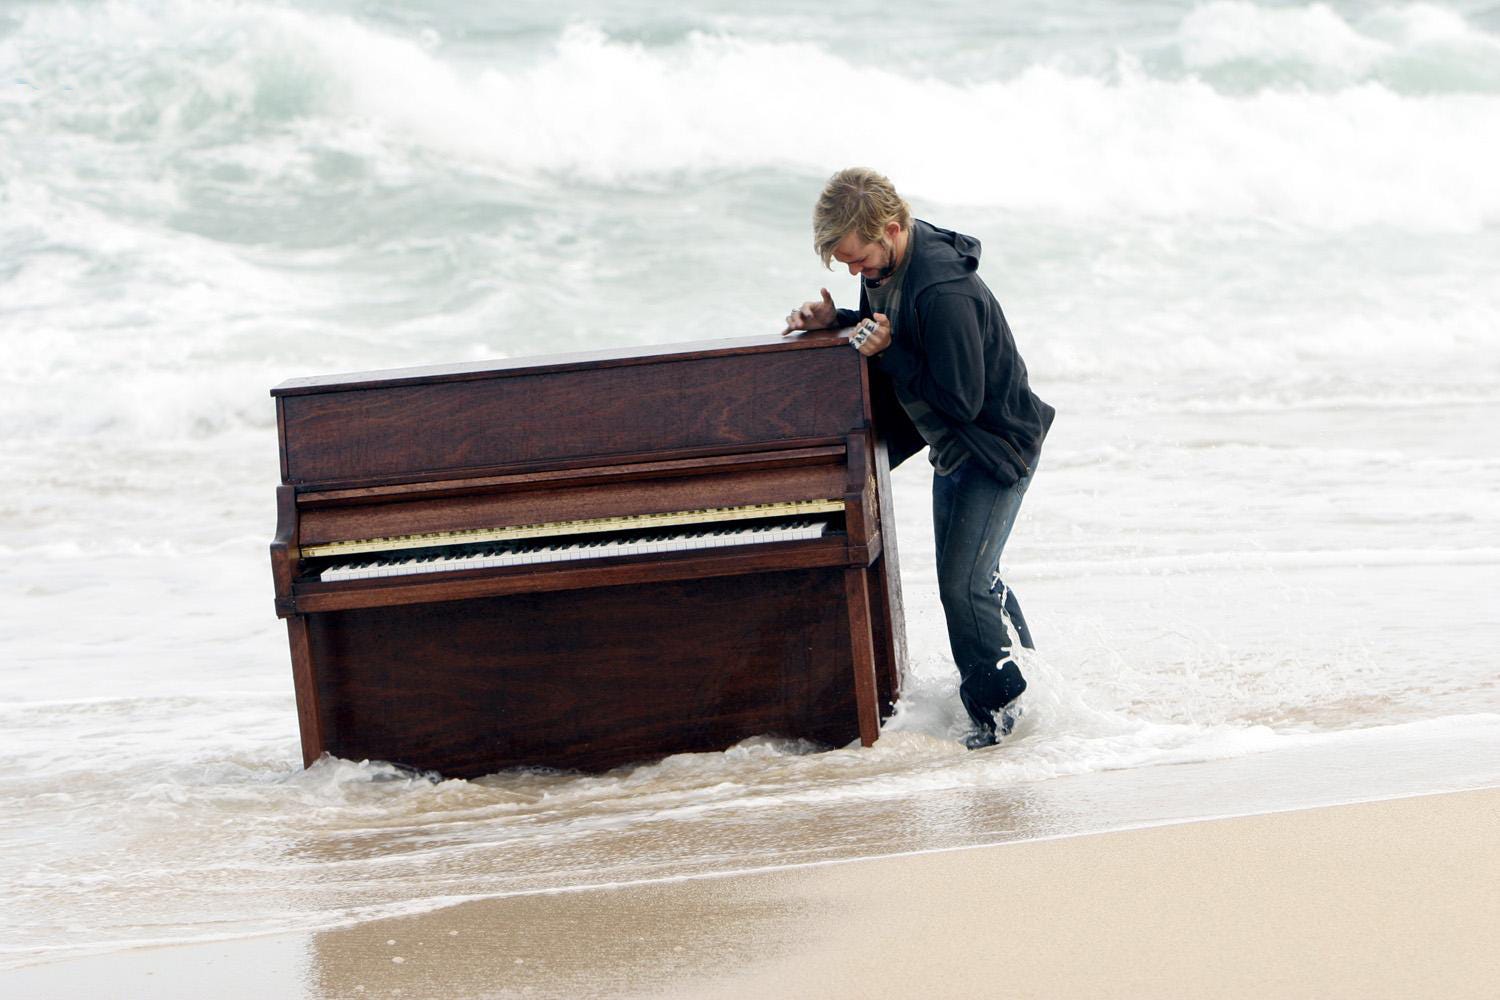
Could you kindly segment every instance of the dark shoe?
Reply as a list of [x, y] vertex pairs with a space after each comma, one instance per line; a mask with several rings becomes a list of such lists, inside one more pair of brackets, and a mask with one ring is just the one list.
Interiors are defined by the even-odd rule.
[[1024, 714], [1024, 706], [1020, 704], [1019, 700], [1014, 700], [997, 713], [1000, 737], [1008, 736], [1013, 730], [1017, 722]]
[[964, 737], [963, 742], [967, 749], [974, 750], [997, 745], [1001, 740], [1012, 732], [1017, 721], [1024, 713], [1024, 709], [1017, 698], [995, 713], [997, 726], [991, 727], [977, 727]]
[[974, 750], [997, 745], [998, 739], [995, 729], [991, 728], [977, 728], [963, 737], [963, 743], [967, 749]]

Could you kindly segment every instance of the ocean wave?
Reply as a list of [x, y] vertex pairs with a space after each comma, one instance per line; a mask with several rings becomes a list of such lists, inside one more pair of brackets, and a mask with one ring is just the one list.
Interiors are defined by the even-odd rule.
[[1374, 79], [1405, 93], [1475, 92], [1492, 93], [1500, 89], [1500, 38], [1473, 26], [1458, 12], [1425, 3], [1381, 7], [1352, 20], [1323, 3], [1292, 7], [1264, 7], [1241, 0], [1218, 0], [1193, 9], [1181, 23], [1177, 40], [1183, 66], [1212, 80], [1260, 86], [1298, 82], [1314, 86], [1337, 86]]
[[[883, 118], [918, 121], [945, 138], [940, 156], [924, 143], [889, 143], [878, 164], [934, 217], [982, 219], [987, 277], [1001, 294], [1036, 373], [1053, 381], [1208, 375], [1201, 410], [1254, 410], [1260, 391], [1240, 379], [1299, 365], [1399, 367], [1410, 391], [1353, 379], [1347, 391], [1295, 395], [1295, 405], [1359, 405], [1360, 392], [1423, 406], [1483, 399], [1498, 307], [1480, 276], [1500, 218], [1500, 94], [1411, 95], [1371, 78], [1323, 90], [1278, 84], [1239, 94], [1214, 86], [1212, 71], [1277, 53], [1354, 74], [1437, 36], [1484, 48], [1492, 36], [1427, 7], [1398, 7], [1354, 25], [1325, 9], [1208, 4], [1183, 18], [1175, 41], [1202, 79], [1128, 56], [1101, 72], [1066, 69], [1040, 57], [1023, 70], [952, 80], [902, 62], [870, 62], [837, 46], [779, 40], [768, 29], [677, 32], [647, 45], [575, 23], [525, 49], [450, 47], [434, 34], [262, 2], [150, 1], [26, 6], [0, 42], [0, 417], [17, 437], [147, 437], [189, 443], [272, 432], [275, 413], [265, 390], [288, 375], [543, 352], [585, 328], [592, 344], [660, 341], [608, 306], [619, 291], [690, 302], [683, 315], [705, 315], [720, 302], [705, 291], [683, 294], [679, 227], [721, 210], [727, 216], [695, 236], [708, 241], [737, 226], [744, 196], [804, 206], [822, 175], [846, 161], [859, 116], [848, 95], [879, 94]], [[657, 222], [664, 201], [680, 206], [632, 282], [611, 256], [622, 235]], [[1473, 385], [1422, 389], [1424, 372], [1457, 363], [1474, 367]], [[621, 210], [619, 187], [646, 192]], [[547, 345], [516, 331], [549, 328]]]
[[849, 159], [863, 95], [878, 95], [881, 120], [923, 123], [926, 134], [944, 136], [940, 157], [927, 142], [893, 143], [881, 151], [881, 166], [917, 198], [1084, 217], [1117, 214], [1273, 218], [1327, 229], [1382, 224], [1421, 230], [1468, 231], [1500, 221], [1500, 189], [1489, 180], [1500, 168], [1500, 93], [1408, 94], [1359, 68], [1443, 39], [1477, 50], [1488, 67], [1496, 40], [1440, 11], [1405, 7], [1385, 18], [1405, 43], [1361, 33], [1323, 7], [1271, 11], [1244, 4], [1212, 4], [1188, 15], [1182, 25], [1182, 57], [1191, 70], [1269, 57], [1346, 68], [1348, 83], [1322, 92], [1298, 83], [1232, 94], [1197, 76], [1160, 76], [1127, 53], [1107, 75], [1088, 75], [1037, 62], [1011, 77], [956, 82], [856, 60], [811, 43], [757, 40], [699, 32], [664, 47], [621, 41], [590, 25], [571, 25], [531, 59], [459, 58], [425, 36], [403, 36], [346, 18], [262, 4], [158, 4], [43, 8], [0, 46], [0, 63], [22, 80], [0, 107], [42, 129], [43, 143], [94, 141], [98, 157], [167, 156], [169, 172], [193, 171], [205, 163], [304, 185], [321, 183], [315, 150], [339, 148], [371, 169], [399, 173], [430, 169], [432, 157], [505, 177], [558, 177], [605, 185], [656, 184], [759, 167], [817, 177]]

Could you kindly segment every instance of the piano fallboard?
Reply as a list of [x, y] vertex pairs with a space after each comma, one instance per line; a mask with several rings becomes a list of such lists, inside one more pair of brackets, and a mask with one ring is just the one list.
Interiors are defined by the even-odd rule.
[[836, 460], [787, 468], [751, 468], [713, 466], [696, 474], [638, 480], [592, 481], [544, 481], [518, 490], [509, 484], [457, 493], [449, 482], [440, 491], [366, 495], [353, 502], [299, 498], [299, 543], [305, 548], [344, 540], [471, 529], [479, 530], [544, 521], [557, 522], [791, 501], [810, 501], [842, 497], [848, 485], [840, 447]]

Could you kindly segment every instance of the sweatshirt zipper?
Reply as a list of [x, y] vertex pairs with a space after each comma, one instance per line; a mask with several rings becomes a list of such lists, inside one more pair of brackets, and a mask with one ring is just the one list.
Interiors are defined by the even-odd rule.
[[996, 434], [996, 438], [1014, 458], [1023, 471], [1023, 478], [1031, 474], [1031, 470], [1029, 466], [1012, 445], [1002, 437]]

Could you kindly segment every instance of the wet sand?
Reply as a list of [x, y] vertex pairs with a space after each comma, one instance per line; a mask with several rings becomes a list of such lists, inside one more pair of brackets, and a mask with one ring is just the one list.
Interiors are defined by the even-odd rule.
[[754, 873], [472, 901], [427, 914], [386, 919], [318, 933], [132, 951], [30, 967], [0, 974], [7, 996], [559, 997], [763, 998], [886, 997], [1492, 997], [1500, 994], [1500, 790], [1480, 790], [975, 848], [776, 869]]

